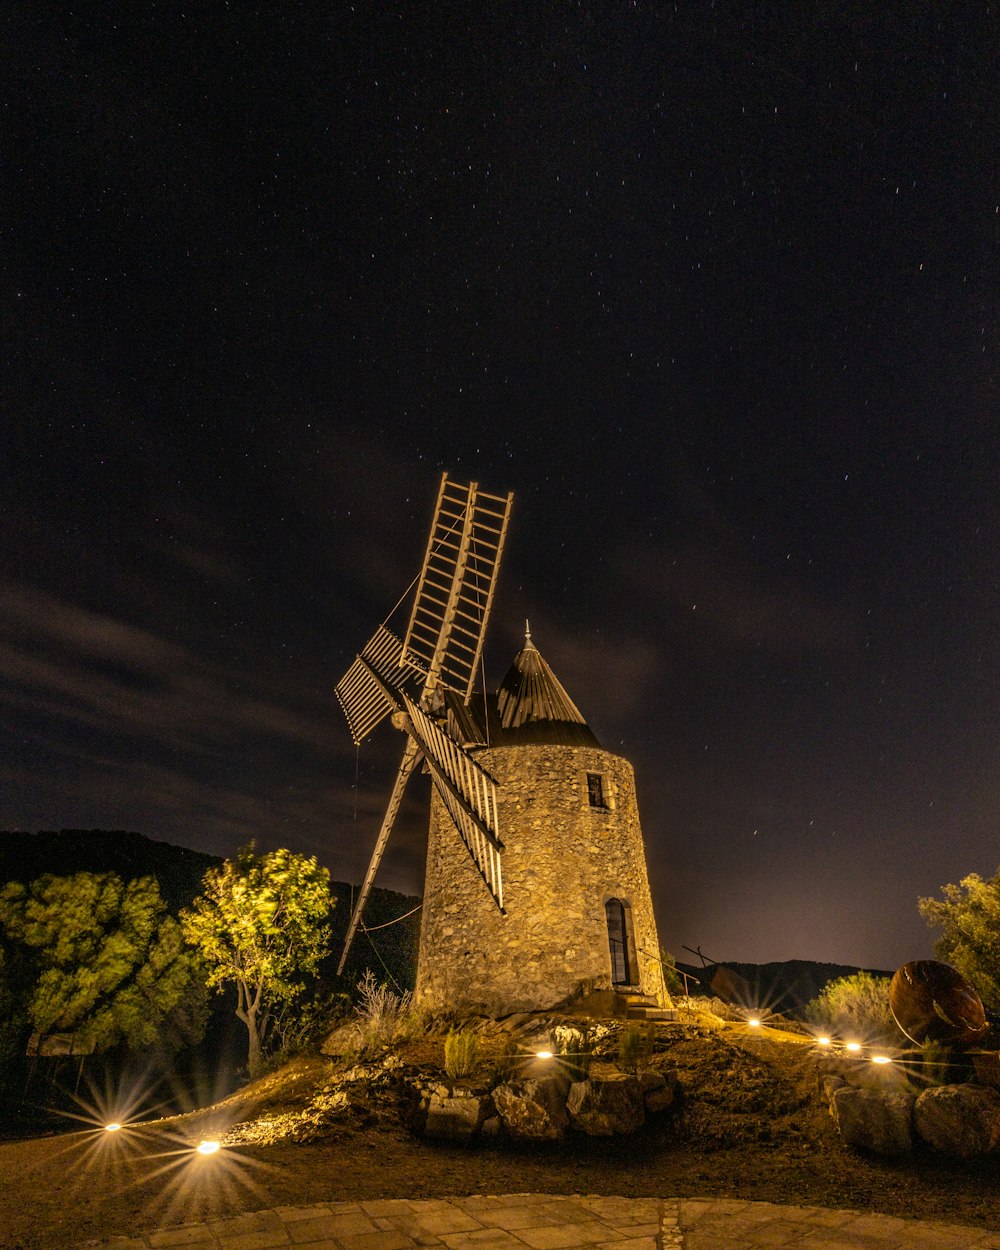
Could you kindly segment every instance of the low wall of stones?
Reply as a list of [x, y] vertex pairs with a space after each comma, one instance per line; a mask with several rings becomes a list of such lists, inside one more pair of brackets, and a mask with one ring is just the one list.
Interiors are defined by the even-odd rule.
[[843, 1142], [853, 1148], [883, 1156], [904, 1156], [923, 1146], [951, 1157], [969, 1159], [1000, 1153], [1000, 1093], [997, 1089], [973, 1083], [932, 1086], [918, 1093], [904, 1086], [876, 1088], [852, 1082], [843, 1070], [829, 1069], [820, 1073], [821, 1088]]
[[504, 1138], [522, 1142], [556, 1141], [573, 1132], [602, 1137], [632, 1134], [642, 1128], [649, 1117], [670, 1111], [676, 1104], [680, 1087], [675, 1073], [650, 1070], [635, 1076], [590, 1077], [575, 1082], [563, 1074], [506, 1081], [489, 1090], [474, 1090], [443, 1083], [413, 1086], [414, 1107], [410, 1125], [427, 1138], [466, 1142]]

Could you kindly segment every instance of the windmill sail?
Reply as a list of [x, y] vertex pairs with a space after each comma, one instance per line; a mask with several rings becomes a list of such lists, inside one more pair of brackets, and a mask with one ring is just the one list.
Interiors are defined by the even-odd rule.
[[468, 700], [476, 677], [507, 529], [512, 496], [501, 497], [480, 491], [476, 483], [460, 485], [443, 476], [420, 579], [404, 643], [404, 651], [426, 671], [428, 691], [441, 684]]
[[338, 977], [342, 972], [388, 840], [400, 807], [406, 784], [420, 758], [420, 749], [412, 737], [408, 739], [373, 854], [353, 910], [337, 970]]
[[337, 973], [341, 972], [400, 806], [405, 784], [422, 757], [456, 829], [499, 909], [504, 911], [495, 781], [438, 723], [428, 710], [442, 687], [467, 704], [479, 666], [513, 497], [480, 492], [477, 483], [456, 484], [443, 475], [406, 637], [402, 643], [385, 625], [379, 627], [335, 688], [355, 743], [360, 744], [386, 716], [399, 712], [393, 723], [407, 732], [408, 740], [374, 851], [350, 923]]
[[499, 908], [503, 912], [503, 892], [500, 856], [503, 846], [499, 836], [495, 781], [466, 750], [461, 747], [430, 717], [404, 695], [412, 736], [420, 746], [437, 789], [471, 857]]
[[384, 718], [399, 706], [398, 700], [391, 693], [402, 688], [413, 679], [414, 670], [412, 666], [405, 667], [403, 644], [390, 630], [381, 625], [376, 633], [357, 657], [335, 688], [336, 694], [345, 714], [354, 743], [360, 744]]

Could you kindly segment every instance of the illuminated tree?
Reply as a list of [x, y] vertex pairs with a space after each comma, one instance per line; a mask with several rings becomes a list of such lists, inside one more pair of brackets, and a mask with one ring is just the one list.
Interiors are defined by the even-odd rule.
[[931, 926], [944, 931], [934, 948], [938, 957], [958, 969], [975, 987], [987, 1010], [1000, 1013], [1000, 869], [993, 878], [985, 880], [977, 874], [969, 875], [958, 884], [947, 884], [941, 888], [945, 899], [921, 898], [918, 902], [920, 913]]
[[197, 955], [185, 945], [178, 921], [169, 915], [155, 878], [143, 877], [126, 883], [115, 873], [95, 874], [84, 872], [68, 876], [43, 875], [27, 886], [12, 881], [0, 893], [0, 923], [8, 940], [27, 949], [34, 959], [37, 974], [27, 1010], [33, 1028], [38, 1034], [71, 1033], [102, 1051], [122, 1042], [132, 1050], [157, 1046], [171, 1051], [201, 1038], [207, 1014], [204, 975]]
[[252, 1078], [260, 1074], [264, 1042], [270, 1015], [299, 996], [305, 987], [305, 978], [315, 973], [329, 946], [330, 930], [327, 921], [333, 906], [328, 871], [314, 860], [282, 848], [258, 857], [251, 846], [240, 850], [236, 858], [208, 871], [203, 880], [203, 893], [180, 915], [186, 940], [198, 949], [208, 968], [207, 984], [218, 989], [233, 983], [237, 993], [236, 1015], [248, 1029], [248, 1068]]

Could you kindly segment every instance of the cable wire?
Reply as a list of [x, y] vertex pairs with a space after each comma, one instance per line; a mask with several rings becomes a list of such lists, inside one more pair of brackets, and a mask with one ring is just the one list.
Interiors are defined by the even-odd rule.
[[406, 919], [414, 914], [422, 908], [422, 902], [415, 907], [403, 915], [387, 922], [373, 926], [366, 926], [359, 921], [359, 926], [362, 932], [369, 933], [389, 927]]

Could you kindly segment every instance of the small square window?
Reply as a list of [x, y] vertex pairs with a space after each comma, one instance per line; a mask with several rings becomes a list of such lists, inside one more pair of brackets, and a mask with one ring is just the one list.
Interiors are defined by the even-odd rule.
[[587, 773], [587, 787], [590, 806], [597, 808], [606, 809], [607, 805], [605, 798], [604, 791], [603, 777], [601, 774]]

